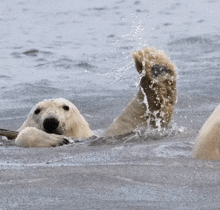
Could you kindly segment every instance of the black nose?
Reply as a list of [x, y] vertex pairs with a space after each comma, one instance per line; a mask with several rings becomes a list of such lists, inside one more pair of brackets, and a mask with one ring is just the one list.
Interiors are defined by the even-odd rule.
[[48, 133], [52, 133], [58, 128], [59, 124], [59, 122], [56, 118], [50, 117], [51, 118], [46, 118], [43, 123], [43, 126], [46, 132]]

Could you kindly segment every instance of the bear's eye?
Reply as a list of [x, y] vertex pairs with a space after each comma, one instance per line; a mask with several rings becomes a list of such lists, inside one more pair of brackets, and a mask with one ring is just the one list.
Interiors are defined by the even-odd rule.
[[69, 109], [69, 106], [65, 105], [63, 105], [63, 109], [66, 111], [70, 110]]
[[40, 113], [41, 109], [39, 108], [37, 108], [34, 112], [36, 115]]

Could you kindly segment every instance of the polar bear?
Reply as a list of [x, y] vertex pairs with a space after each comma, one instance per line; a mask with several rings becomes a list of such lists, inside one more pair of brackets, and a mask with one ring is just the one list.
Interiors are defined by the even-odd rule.
[[[140, 126], [151, 126], [155, 128], [162, 127], [166, 128], [169, 124], [172, 118], [177, 96], [176, 84], [177, 80], [177, 74], [175, 65], [170, 60], [168, 56], [164, 52], [151, 47], [147, 47], [133, 53], [133, 56], [137, 70], [140, 75], [140, 83], [138, 93], [127, 106], [119, 117], [115, 119], [108, 129], [104, 132], [103, 136], [109, 136], [122, 135], [133, 131]], [[37, 104], [30, 112], [26, 120], [20, 128], [19, 133], [15, 140], [16, 145], [24, 147], [48, 147], [70, 143], [71, 138], [87, 138], [94, 135], [84, 117], [80, 113], [78, 109], [69, 100], [58, 98], [60, 99], [51, 99], [45, 100]]]
[[71, 139], [67, 137], [76, 138], [86, 138], [90, 137], [94, 134], [90, 129], [89, 125], [74, 104], [67, 100], [62, 98], [57, 98], [55, 99], [48, 99], [40, 102], [33, 107], [23, 125], [18, 129], [19, 133], [15, 140], [15, 144], [19, 146], [28, 147], [44, 147], [60, 145], [70, 143]]
[[199, 159], [214, 160], [220, 160], [220, 104], [219, 104], [211, 115], [204, 124], [200, 130], [198, 136], [197, 136], [195, 145], [194, 150], [194, 154], [195, 158]]

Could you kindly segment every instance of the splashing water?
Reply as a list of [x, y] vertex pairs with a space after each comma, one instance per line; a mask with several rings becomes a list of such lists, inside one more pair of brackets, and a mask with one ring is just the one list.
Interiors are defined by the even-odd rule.
[[144, 126], [139, 126], [136, 130], [130, 133], [123, 135], [116, 136], [110, 137], [104, 137], [94, 136], [89, 139], [86, 140], [81, 142], [83, 144], [89, 144], [90, 146], [107, 145], [116, 145], [125, 144], [136, 143], [134, 144], [142, 143], [150, 141], [154, 141], [164, 139], [168, 139], [169, 137], [177, 135], [179, 133], [183, 133], [188, 132], [186, 128], [181, 126], [177, 126], [174, 122], [173, 124], [171, 124], [169, 128], [160, 128], [162, 127], [157, 128], [153, 128], [149, 126], [143, 125]]
[[[115, 82], [120, 81], [125, 78], [132, 79], [134, 82], [134, 74], [131, 73], [133, 70], [130, 69], [133, 68], [134, 64], [133, 60], [131, 60], [131, 53], [130, 48], [135, 49], [139, 49], [149, 45], [145, 42], [144, 36], [146, 38], [145, 29], [141, 20], [137, 24], [136, 20], [132, 20], [133, 26], [132, 24], [131, 29], [130, 33], [127, 33], [121, 36], [120, 39], [116, 40], [113, 44], [114, 45], [118, 45], [117, 49], [118, 48], [128, 49], [129, 51], [130, 52], [123, 51], [121, 52], [122, 56], [119, 57], [121, 57], [123, 62], [121, 63], [125, 63], [125, 65], [121, 67], [115, 67], [116, 70], [113, 71], [114, 75], [114, 80], [112, 83], [112, 84]], [[121, 47], [120, 48], [120, 44], [119, 40], [120, 40], [123, 39], [123, 41], [125, 44], [125, 46]], [[131, 46], [132, 44], [132, 48]]]
[[137, 24], [135, 20], [132, 21], [133, 25], [131, 27], [132, 29], [130, 33], [123, 35], [122, 36], [123, 39], [127, 39], [128, 41], [136, 43], [135, 44], [135, 46], [142, 47], [143, 47], [143, 37], [145, 36], [145, 32], [143, 31], [145, 31], [144, 27], [141, 20]]

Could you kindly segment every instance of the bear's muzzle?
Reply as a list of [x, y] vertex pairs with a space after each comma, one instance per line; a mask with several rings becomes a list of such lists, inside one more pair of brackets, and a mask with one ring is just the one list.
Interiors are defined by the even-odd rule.
[[56, 130], [59, 126], [59, 122], [56, 118], [52, 117], [47, 117], [49, 118], [44, 119], [43, 123], [43, 127], [46, 132], [49, 133], [53, 133], [58, 134], [56, 131]]

